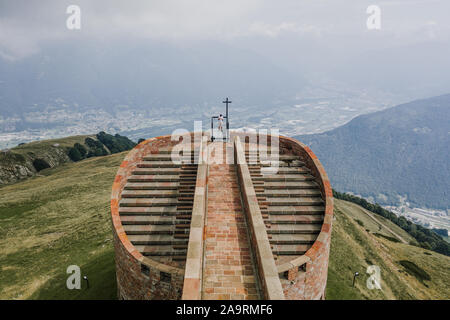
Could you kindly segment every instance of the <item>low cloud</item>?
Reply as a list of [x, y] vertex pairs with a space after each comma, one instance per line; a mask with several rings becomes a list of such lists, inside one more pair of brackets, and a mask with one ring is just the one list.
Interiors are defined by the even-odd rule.
[[[333, 0], [313, 1], [284, 0], [275, 2], [268, 0], [188, 0], [134, 0], [130, 2], [115, 0], [57, 0], [16, 0], [12, 1], [0, 0], [0, 56], [9, 59], [19, 59], [38, 52], [43, 44], [76, 36], [78, 41], [85, 39], [125, 38], [150, 39], [173, 41], [221, 40], [226, 41], [252, 37], [265, 38], [269, 41], [285, 35], [298, 42], [308, 36], [331, 47], [342, 45], [348, 47], [350, 38], [356, 48], [368, 35], [365, 25], [367, 17], [365, 8], [374, 1], [363, 0], [356, 3], [352, 0], [345, 0], [337, 2]], [[422, 29], [428, 40], [441, 41], [449, 37], [450, 22], [446, 16], [450, 9], [450, 3], [446, 0], [430, 0], [424, 1], [407, 0], [403, 1], [379, 2], [382, 10], [383, 30], [379, 33], [387, 43], [395, 37], [395, 43], [419, 41], [423, 41], [423, 35], [418, 36], [412, 31]], [[66, 9], [71, 4], [79, 5], [82, 12], [82, 31], [67, 31], [65, 22], [67, 18]]]

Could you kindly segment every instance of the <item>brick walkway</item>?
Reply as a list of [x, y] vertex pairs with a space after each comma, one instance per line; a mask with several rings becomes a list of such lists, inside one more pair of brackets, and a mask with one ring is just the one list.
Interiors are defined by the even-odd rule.
[[259, 295], [251, 255], [246, 223], [242, 209], [239, 189], [234, 165], [225, 164], [211, 164], [209, 168], [208, 199], [208, 206], [206, 222], [205, 263], [203, 278], [203, 299], [260, 299]]

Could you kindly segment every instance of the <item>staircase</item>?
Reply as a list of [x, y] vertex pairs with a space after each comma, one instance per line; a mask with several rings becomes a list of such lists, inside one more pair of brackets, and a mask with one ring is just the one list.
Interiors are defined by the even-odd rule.
[[[208, 201], [206, 220], [205, 237], [204, 267], [202, 289], [202, 299], [210, 300], [251, 299], [260, 299], [261, 295], [255, 265], [252, 259], [252, 250], [248, 235], [248, 227], [243, 209], [235, 164], [209, 164]], [[233, 143], [214, 142], [209, 144], [209, 148], [215, 148], [216, 152], [223, 152], [222, 161], [226, 159], [225, 152], [228, 148], [228, 155], [233, 155]]]
[[122, 224], [129, 240], [142, 255], [151, 257], [152, 259], [168, 265], [183, 268], [185, 264], [190, 227], [197, 172], [197, 165], [194, 158], [195, 152], [193, 151], [182, 153], [176, 157], [181, 163], [177, 163], [172, 160], [171, 149], [160, 149], [158, 154], [145, 155], [132, 171], [122, 192], [122, 198], [119, 204], [119, 212]]
[[[270, 159], [270, 148], [267, 149], [266, 156], [245, 144], [245, 154], [260, 208], [266, 227], [273, 254], [277, 265], [290, 261], [298, 256], [304, 255], [318, 237], [324, 217], [324, 204], [319, 187], [309, 169], [300, 161], [299, 157], [294, 155], [280, 154], [278, 159]], [[272, 170], [271, 166], [278, 166], [278, 170]]]

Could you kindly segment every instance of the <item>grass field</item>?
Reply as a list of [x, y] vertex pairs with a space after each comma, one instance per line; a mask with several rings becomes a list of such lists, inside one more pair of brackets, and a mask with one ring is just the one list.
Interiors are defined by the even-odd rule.
[[[93, 158], [42, 171], [40, 176], [0, 188], [0, 299], [116, 299], [116, 290], [111, 225], [109, 213], [109, 201], [112, 182], [125, 153]], [[328, 278], [327, 299], [450, 299], [450, 258], [413, 246], [387, 240], [376, 233], [389, 237], [394, 236], [364, 214], [365, 210], [352, 203], [336, 200]], [[88, 275], [90, 288], [82, 281], [82, 290], [70, 290], [66, 289], [67, 267], [74, 264], [80, 266], [82, 275]], [[373, 264], [381, 267], [382, 290], [369, 290], [366, 286], [366, 267]], [[409, 235], [380, 218], [379, 221], [399, 235], [409, 240]], [[361, 273], [352, 289], [352, 277], [355, 271]], [[425, 280], [427, 274], [431, 280]]]
[[[116, 296], [111, 226], [109, 212], [110, 189], [116, 172], [125, 154], [123, 153], [63, 165], [53, 169], [47, 169], [42, 172], [43, 176], [31, 178], [22, 182], [0, 188], [0, 299], [25, 299], [29, 298], [48, 299], [56, 298], [61, 299], [110, 299]], [[90, 280], [90, 289], [68, 290], [65, 286], [67, 277], [66, 268], [73, 264], [80, 266], [83, 275], [87, 275]]]
[[[333, 226], [327, 290], [327, 299], [450, 299], [450, 258], [431, 251], [407, 244], [391, 241], [374, 233], [387, 234], [376, 224], [371, 224], [371, 220], [363, 216], [364, 209], [352, 203], [335, 199], [335, 218]], [[370, 275], [366, 273], [368, 265], [376, 265], [380, 267], [381, 273], [381, 290], [371, 290], [367, 288], [366, 282]], [[408, 261], [422, 271], [429, 275], [431, 280], [421, 280], [416, 277], [413, 271], [404, 267], [400, 261]], [[359, 272], [356, 282], [355, 288], [351, 287], [354, 272]], [[401, 230], [392, 230], [401, 236], [406, 238], [410, 235]], [[379, 219], [383, 224], [390, 221]], [[356, 220], [362, 221], [364, 226], [360, 225]], [[387, 237], [394, 237], [390, 233]]]

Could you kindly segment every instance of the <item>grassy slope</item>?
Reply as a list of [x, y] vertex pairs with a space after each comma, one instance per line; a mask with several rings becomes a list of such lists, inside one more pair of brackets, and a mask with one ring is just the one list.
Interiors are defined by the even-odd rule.
[[[0, 299], [114, 299], [116, 295], [111, 228], [109, 213], [110, 188], [118, 167], [126, 153], [94, 158], [42, 171], [43, 176], [31, 178], [25, 181], [0, 188]], [[416, 247], [390, 241], [372, 234], [388, 232], [363, 215], [365, 210], [348, 202], [336, 200], [335, 218], [333, 229], [327, 293], [327, 299], [423, 299], [450, 298], [449, 282], [450, 284], [450, 258]], [[82, 290], [69, 290], [64, 286], [67, 278], [66, 269], [71, 264], [79, 265], [83, 275], [88, 275], [91, 287], [87, 289], [84, 281]], [[420, 282], [412, 276], [397, 270], [405, 270], [399, 265], [399, 260], [410, 260], [431, 275], [431, 281]], [[381, 266], [382, 291], [366, 289], [365, 282], [368, 276], [365, 271], [369, 263]], [[356, 288], [351, 287], [353, 271], [359, 271], [361, 275], [357, 281]], [[392, 230], [405, 238], [410, 237], [401, 230]], [[361, 220], [365, 226], [360, 226], [354, 219]], [[390, 228], [389, 221], [380, 220]]]
[[24, 155], [25, 155], [29, 152], [37, 153], [44, 152], [50, 148], [55, 144], [59, 144], [61, 148], [62, 147], [72, 147], [76, 143], [84, 144], [86, 138], [88, 137], [95, 138], [95, 135], [81, 135], [77, 136], [74, 136], [57, 139], [46, 140], [30, 142], [23, 145], [12, 148], [11, 151]]
[[[333, 223], [332, 239], [327, 290], [327, 299], [450, 299], [450, 258], [418, 247], [391, 241], [374, 235], [373, 232], [381, 233], [377, 226], [366, 225], [361, 213], [365, 210], [352, 203], [335, 199], [335, 219]], [[367, 277], [366, 270], [369, 265], [377, 265], [381, 268], [382, 290], [369, 290], [366, 285]], [[414, 263], [430, 275], [432, 281], [421, 281], [409, 273], [405, 272], [405, 268], [400, 265], [400, 260], [407, 260]], [[360, 275], [357, 279], [355, 288], [352, 288], [352, 279], [354, 271], [358, 271]], [[363, 220], [364, 226], [360, 226], [355, 219]], [[398, 230], [393, 230], [403, 237], [407, 237]], [[371, 231], [371, 227], [377, 229]]]
[[[372, 233], [376, 233], [395, 238], [397, 234], [408, 243], [413, 243], [417, 244], [417, 241], [410, 235], [405, 231], [395, 224], [389, 220], [379, 215], [370, 212], [364, 208], [354, 203], [346, 201], [341, 200], [337, 200], [335, 203], [335, 207], [346, 212], [353, 218], [362, 222], [365, 229]], [[369, 215], [370, 214], [379, 222], [375, 222]], [[390, 233], [392, 230], [395, 234]]]
[[[116, 172], [125, 154], [121, 153], [110, 156], [95, 158], [42, 171], [47, 176], [35, 177], [19, 183], [0, 188], [0, 299], [61, 298], [67, 299], [80, 298], [115, 298], [116, 294], [114, 274], [112, 239], [109, 212], [110, 189]], [[87, 274], [90, 280], [90, 289], [69, 291], [64, 287], [67, 278], [66, 269], [71, 264], [80, 265], [82, 275]]]

